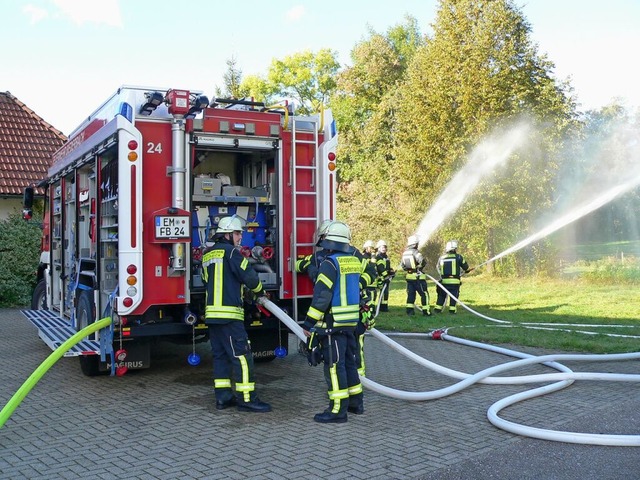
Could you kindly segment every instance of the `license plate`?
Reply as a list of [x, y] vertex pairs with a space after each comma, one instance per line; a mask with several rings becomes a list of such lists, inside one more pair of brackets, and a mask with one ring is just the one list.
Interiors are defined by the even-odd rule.
[[190, 221], [190, 216], [155, 216], [155, 237], [164, 239], [175, 238], [190, 238], [190, 233], [189, 229]]

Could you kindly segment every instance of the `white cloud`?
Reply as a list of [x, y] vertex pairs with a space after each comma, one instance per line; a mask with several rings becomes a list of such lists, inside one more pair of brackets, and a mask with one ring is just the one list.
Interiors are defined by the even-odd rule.
[[48, 12], [41, 8], [35, 6], [31, 4], [27, 4], [27, 5], [23, 7], [22, 11], [28, 16], [32, 25], [37, 23], [48, 16]]
[[304, 6], [300, 5], [296, 6], [295, 6], [286, 12], [285, 16], [286, 20], [290, 22], [294, 22], [298, 20], [303, 17], [305, 13], [305, 9]]
[[86, 23], [104, 24], [108, 26], [122, 28], [123, 24], [118, 0], [53, 0], [53, 2], [58, 8], [62, 15], [69, 18], [78, 25], [82, 25]]

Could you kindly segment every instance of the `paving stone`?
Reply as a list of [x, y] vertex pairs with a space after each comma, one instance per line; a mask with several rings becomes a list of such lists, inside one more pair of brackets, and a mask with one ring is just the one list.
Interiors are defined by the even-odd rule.
[[[211, 357], [208, 344], [196, 345], [202, 363], [194, 368], [185, 361], [192, 347], [160, 342], [152, 351], [152, 368], [118, 377], [83, 377], [76, 358], [61, 358], [32, 389], [0, 431], [0, 480], [49, 478], [224, 479], [272, 479], [339, 478], [370, 479], [541, 478], [570, 479], [585, 462], [585, 451], [590, 459], [616, 457], [602, 478], [627, 478], [629, 470], [640, 471], [638, 448], [581, 446], [529, 439], [497, 429], [487, 419], [487, 409], [499, 399], [535, 387], [531, 385], [499, 385], [477, 384], [452, 395], [429, 401], [413, 402], [391, 398], [367, 389], [365, 393], [365, 415], [350, 415], [346, 424], [324, 425], [313, 422], [313, 415], [325, 409], [328, 403], [322, 367], [309, 367], [306, 358], [297, 353], [297, 337], [289, 336], [289, 357], [255, 365], [258, 396], [273, 405], [273, 411], [265, 414], [242, 413], [232, 409], [216, 411], [211, 378]], [[587, 428], [594, 432], [640, 435], [640, 388], [638, 383], [578, 381], [566, 389], [508, 407], [499, 414], [506, 420], [542, 428]], [[17, 309], [0, 309], [0, 407], [4, 405], [51, 352], [39, 339], [36, 330]], [[431, 391], [448, 387], [460, 381], [422, 367], [373, 337], [366, 337], [367, 377], [381, 384], [408, 391]], [[401, 336], [393, 339], [413, 352], [443, 366], [470, 374], [513, 359], [504, 355], [418, 336]], [[638, 373], [637, 362], [567, 362], [574, 371], [604, 371]], [[559, 448], [564, 453], [561, 462], [580, 461], [575, 468], [545, 466], [545, 475], [534, 475], [537, 450], [546, 452], [538, 461], [543, 462]], [[501, 375], [510, 376], [550, 372], [547, 366], [531, 365]], [[526, 450], [532, 474], [509, 455]], [[553, 352], [523, 348], [527, 353], [540, 355]], [[617, 418], [616, 410], [627, 412], [624, 419]]]

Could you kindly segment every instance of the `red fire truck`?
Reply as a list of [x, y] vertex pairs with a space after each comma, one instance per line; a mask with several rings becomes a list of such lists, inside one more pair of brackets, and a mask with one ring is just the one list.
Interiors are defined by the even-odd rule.
[[[306, 276], [295, 274], [295, 258], [312, 252], [316, 227], [325, 219], [334, 218], [335, 210], [337, 130], [329, 108], [314, 116], [296, 116], [287, 105], [266, 106], [256, 101], [206, 98], [200, 91], [123, 86], [72, 133], [68, 142], [53, 156], [47, 178], [38, 185], [46, 190], [42, 253], [31, 307], [23, 313], [38, 327], [40, 337], [53, 349], [99, 318], [112, 317], [111, 325], [72, 347], [65, 355], [79, 357], [82, 370], [87, 376], [107, 372], [122, 374], [128, 369], [149, 367], [151, 343], [160, 339], [184, 342], [207, 340], [207, 329], [204, 324], [205, 296], [201, 267], [202, 253], [222, 217], [237, 214], [247, 222], [241, 250], [256, 270], [273, 302], [295, 319], [301, 320], [311, 299], [312, 285]], [[247, 296], [245, 324], [251, 338], [254, 358], [266, 360], [281, 356], [288, 331], [275, 317], [257, 307]], [[25, 209], [31, 208], [34, 188], [25, 191]]]

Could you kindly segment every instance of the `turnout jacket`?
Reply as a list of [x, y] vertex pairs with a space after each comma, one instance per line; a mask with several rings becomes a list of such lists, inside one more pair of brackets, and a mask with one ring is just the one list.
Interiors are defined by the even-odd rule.
[[408, 248], [403, 253], [401, 263], [403, 270], [407, 271], [406, 280], [417, 280], [422, 278], [422, 269], [426, 266], [426, 262], [422, 254], [415, 248]]
[[303, 326], [308, 330], [315, 326], [321, 328], [337, 330], [355, 328], [359, 320], [360, 296], [360, 280], [363, 262], [352, 253], [330, 251], [320, 267], [314, 290], [313, 297]]
[[223, 238], [205, 250], [202, 260], [203, 274], [203, 280], [206, 285], [206, 300], [205, 323], [227, 323], [231, 321], [244, 321], [244, 315], [242, 285], [246, 285], [254, 294], [258, 295], [263, 292], [263, 286], [256, 271], [251, 266], [245, 257], [241, 254], [240, 249], [236, 247], [229, 241]]
[[391, 267], [391, 263], [389, 258], [386, 253], [377, 253], [375, 259], [376, 257], [376, 265], [378, 280], [383, 282], [389, 279], [389, 277], [395, 273]]
[[440, 257], [437, 265], [437, 269], [441, 277], [442, 284], [461, 284], [460, 277], [462, 272], [469, 272], [469, 266], [463, 257], [463, 256], [457, 253], [446, 253]]
[[361, 289], [365, 289], [368, 287], [374, 286], [376, 280], [377, 274], [375, 266], [366, 256], [366, 254], [363, 254], [358, 248], [351, 246], [352, 251], [350, 253], [358, 259], [361, 263], [361, 275], [359, 284]]

